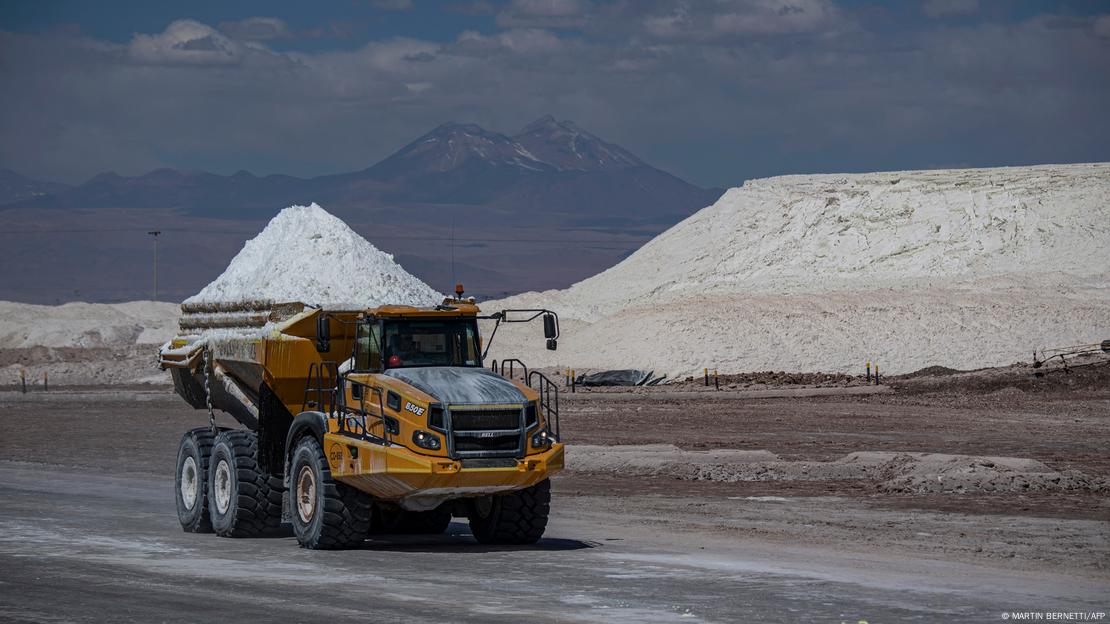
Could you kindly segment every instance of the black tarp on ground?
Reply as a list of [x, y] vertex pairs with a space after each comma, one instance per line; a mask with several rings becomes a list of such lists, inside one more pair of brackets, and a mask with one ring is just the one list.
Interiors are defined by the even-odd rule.
[[579, 376], [575, 383], [584, 386], [637, 386], [642, 385], [652, 377], [653, 371], [644, 371], [633, 369], [619, 370], [602, 371], [586, 375]]

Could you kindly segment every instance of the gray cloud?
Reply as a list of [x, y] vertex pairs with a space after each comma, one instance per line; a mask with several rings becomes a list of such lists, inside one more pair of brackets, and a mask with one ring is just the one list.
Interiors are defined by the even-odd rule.
[[273, 17], [252, 17], [241, 21], [223, 22], [219, 23], [219, 29], [231, 37], [239, 40], [250, 41], [267, 41], [286, 38], [292, 34], [290, 29], [284, 21]]
[[[183, 20], [119, 46], [77, 34], [21, 35], [0, 32], [0, 133], [0, 166], [43, 177], [75, 181], [110, 168], [129, 175], [160, 166], [305, 175], [365, 168], [433, 126], [448, 120], [477, 122], [491, 129], [513, 131], [545, 112], [567, 118], [698, 184], [738, 184], [742, 178], [788, 172], [904, 168], [962, 163], [997, 164], [1110, 158], [1110, 84], [1110, 43], [1101, 18], [1042, 16], [1016, 23], [928, 23], [928, 27], [894, 34], [864, 27], [841, 7], [815, 0], [793, 2], [621, 2], [592, 6], [580, 32], [520, 26], [487, 33], [463, 32], [447, 43], [403, 38], [372, 41], [356, 50], [284, 53], [267, 48], [260, 35]], [[651, 21], [674, 15], [669, 28]]]
[[496, 21], [499, 26], [510, 28], [577, 28], [584, 25], [588, 15], [593, 11], [593, 4], [588, 0], [511, 0], [497, 16]]
[[156, 34], [137, 34], [133, 37], [128, 50], [132, 58], [140, 62], [155, 64], [203, 64], [220, 65], [235, 64], [241, 61], [243, 50], [241, 46], [214, 28], [193, 20], [179, 20], [171, 23], [164, 32]]
[[1101, 15], [1094, 21], [1093, 28], [1094, 32], [1097, 36], [1105, 38], [1110, 38], [1110, 15]]
[[830, 0], [724, 0], [711, 3], [691, 3], [681, 2], [662, 13], [652, 13], [643, 18], [642, 23], [647, 33], [661, 39], [702, 41], [726, 38], [825, 32], [840, 26], [844, 23], [837, 8]]

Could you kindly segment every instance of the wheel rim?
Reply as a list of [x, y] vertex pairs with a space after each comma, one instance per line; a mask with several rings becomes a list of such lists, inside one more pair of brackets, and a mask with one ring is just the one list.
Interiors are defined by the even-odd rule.
[[303, 466], [299, 472], [297, 480], [297, 487], [296, 494], [298, 515], [301, 521], [307, 524], [313, 519], [316, 507], [316, 482], [314, 473], [310, 466]]
[[186, 457], [183, 463], [181, 471], [180, 493], [183, 503], [188, 510], [192, 510], [196, 503], [198, 487], [197, 472], [197, 467], [193, 457]]
[[213, 497], [217, 510], [220, 514], [226, 513], [230, 505], [231, 489], [231, 472], [228, 463], [225, 459], [220, 459], [216, 466], [215, 473]]

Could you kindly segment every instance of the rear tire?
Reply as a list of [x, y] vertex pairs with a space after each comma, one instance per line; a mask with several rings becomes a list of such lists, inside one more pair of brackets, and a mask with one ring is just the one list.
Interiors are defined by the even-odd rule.
[[550, 510], [550, 483], [547, 479], [531, 487], [509, 493], [476, 499], [472, 503], [468, 517], [472, 534], [478, 542], [485, 544], [533, 544], [541, 538], [545, 530]]
[[213, 533], [208, 507], [207, 482], [210, 457], [215, 435], [210, 428], [197, 428], [185, 433], [180, 441], [176, 464], [175, 499], [179, 521], [184, 531], [194, 533]]
[[254, 432], [243, 430], [228, 430], [220, 433], [215, 439], [208, 468], [209, 511], [213, 530], [219, 535], [225, 537], [256, 537], [277, 533], [281, 526], [283, 486], [281, 480], [262, 471], [257, 464], [257, 438]]
[[290, 501], [293, 529], [301, 546], [310, 549], [343, 549], [357, 547], [363, 542], [370, 529], [372, 499], [370, 495], [334, 480], [319, 442], [313, 436], [305, 436], [298, 441], [294, 448], [290, 465], [291, 488]]

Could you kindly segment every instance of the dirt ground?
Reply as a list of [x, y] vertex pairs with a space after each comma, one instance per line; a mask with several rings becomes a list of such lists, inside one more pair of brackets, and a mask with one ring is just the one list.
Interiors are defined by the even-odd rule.
[[[900, 379], [869, 394], [803, 396], [813, 388], [782, 384], [774, 398], [757, 398], [739, 391], [692, 392], [689, 388], [611, 389], [561, 394], [561, 430], [569, 449], [567, 471], [555, 479], [555, 493], [565, 501], [561, 509], [604, 510], [628, 523], [682, 532], [744, 536], [781, 544], [800, 543], [982, 563], [1024, 570], [1082, 571], [1110, 579], [1110, 366], [1095, 366], [1060, 377], [1033, 378], [1028, 370], [1013, 369]], [[206, 423], [206, 414], [189, 408], [168, 389], [98, 389], [0, 394], [0, 461], [120, 474], [172, 475], [177, 440], [183, 430]], [[947, 479], [987, 472], [996, 486], [952, 489], [932, 487], [890, 488], [902, 473], [890, 472], [924, 460], [922, 454], [945, 454], [960, 473]], [[615, 453], [610, 449], [662, 444], [633, 454], [643, 465], [605, 464]], [[1008, 459], [1034, 466], [1031, 473], [1002, 470]]]
[[[818, 386], [790, 384], [790, 374], [762, 374], [764, 384], [739, 391], [706, 389], [701, 381], [650, 388], [590, 388], [562, 394], [564, 436], [568, 444], [611, 445], [671, 444], [688, 451], [727, 449], [768, 451], [785, 463], [833, 462], [857, 452], [924, 453], [1031, 459], [1058, 473], [1080, 475], [1080, 487], [994, 487], [993, 491], [900, 493], [883, 490], [875, 479], [743, 478], [720, 483], [703, 474], [637, 484], [636, 491], [720, 493], [750, 496], [847, 496], [885, 507], [1110, 520], [1110, 494], [1106, 487], [1110, 465], [1110, 362], [1104, 357], [1075, 362], [1067, 372], [1057, 366], [1035, 370], [1025, 365], [965, 372], [937, 368], [886, 380], [888, 392], [782, 398], [793, 391], [803, 394]], [[774, 394], [779, 398], [756, 398], [761, 394]], [[728, 376], [730, 386], [740, 376]]]

